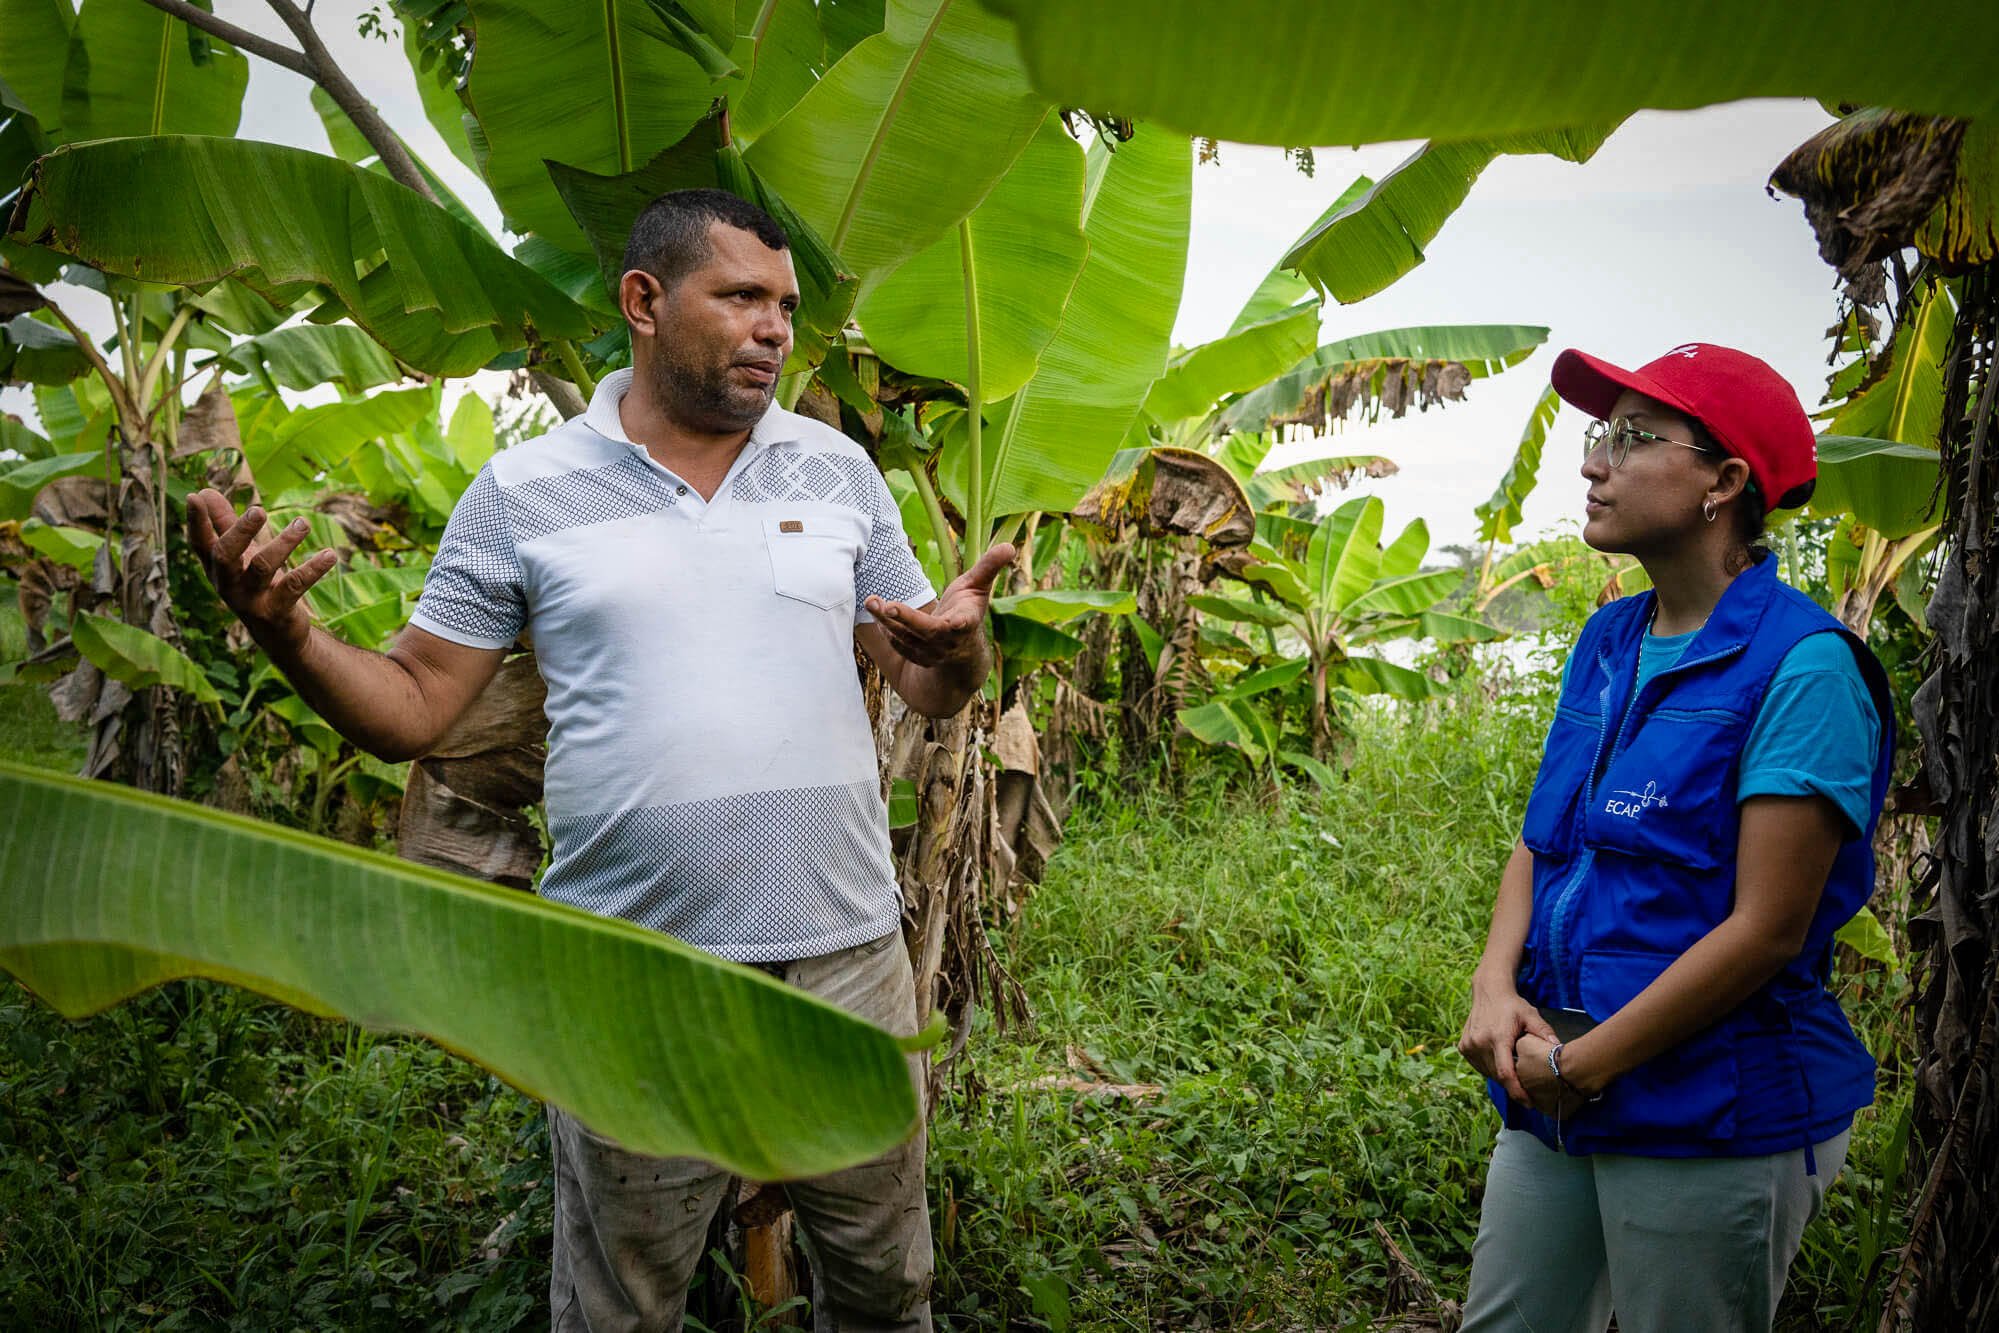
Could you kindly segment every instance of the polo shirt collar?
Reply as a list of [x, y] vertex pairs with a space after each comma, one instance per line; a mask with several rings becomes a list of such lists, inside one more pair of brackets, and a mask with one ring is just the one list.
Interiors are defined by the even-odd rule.
[[[643, 452], [644, 448], [629, 438], [622, 424], [619, 408], [634, 379], [634, 370], [629, 367], [612, 372], [600, 379], [583, 418], [585, 423], [599, 435]], [[784, 411], [773, 401], [753, 429], [744, 450], [745, 456], [766, 446], [792, 437], [784, 431]]]

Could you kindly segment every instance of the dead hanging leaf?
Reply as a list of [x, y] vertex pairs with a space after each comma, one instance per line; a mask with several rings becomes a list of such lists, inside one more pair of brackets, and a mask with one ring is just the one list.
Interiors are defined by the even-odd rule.
[[1870, 108], [1857, 111], [1805, 141], [1779, 164], [1768, 185], [1800, 199], [1818, 240], [1820, 255], [1846, 279], [1872, 282], [1865, 274], [1896, 250], [1913, 245], [1946, 272], [1959, 272], [1992, 259], [1999, 251], [1999, 127], [1972, 124], [1963, 120]]
[[72, 475], [57, 479], [42, 488], [32, 505], [32, 516], [51, 526], [68, 526], [95, 532], [103, 531], [109, 517], [108, 492], [104, 478], [82, 475]]
[[528, 888], [542, 859], [541, 839], [523, 808], [541, 798], [546, 747], [545, 687], [531, 657], [521, 656], [504, 663], [487, 687], [427, 756], [411, 765], [399, 822], [398, 849], [402, 858], [514, 887]]
[[406, 517], [397, 510], [375, 505], [359, 492], [333, 492], [320, 497], [314, 504], [315, 510], [333, 519], [352, 546], [360, 550], [382, 549], [401, 537], [398, 524]]
[[18, 275], [4, 268], [0, 268], [0, 319], [10, 319], [16, 316], [39, 309], [48, 304], [47, 298], [32, 284]]
[[232, 401], [221, 386], [220, 375], [211, 378], [208, 386], [186, 413], [179, 426], [172, 456], [177, 459], [224, 449], [232, 450], [240, 455], [242, 448], [240, 432]]
[[1104, 477], [1071, 512], [1073, 517], [1101, 527], [1115, 535], [1133, 526], [1144, 536], [1197, 536], [1213, 547], [1245, 547], [1255, 534], [1254, 510], [1240, 483], [1217, 461], [1195, 450], [1160, 447], [1122, 451], [1112, 459]]
[[1463, 401], [1471, 378], [1470, 369], [1460, 362], [1437, 359], [1386, 358], [1346, 364], [1306, 388], [1296, 410], [1271, 416], [1269, 426], [1303, 426], [1314, 432], [1326, 432], [1357, 414], [1372, 423], [1385, 411], [1394, 419], [1402, 418], [1412, 406], [1421, 412], [1446, 401]]

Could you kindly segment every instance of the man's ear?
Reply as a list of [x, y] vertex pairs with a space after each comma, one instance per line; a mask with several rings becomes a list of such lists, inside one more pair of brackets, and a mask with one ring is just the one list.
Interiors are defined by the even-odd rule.
[[664, 287], [656, 276], [641, 269], [631, 269], [621, 276], [618, 292], [618, 305], [621, 313], [635, 335], [651, 337], [657, 334], [659, 303], [665, 295]]

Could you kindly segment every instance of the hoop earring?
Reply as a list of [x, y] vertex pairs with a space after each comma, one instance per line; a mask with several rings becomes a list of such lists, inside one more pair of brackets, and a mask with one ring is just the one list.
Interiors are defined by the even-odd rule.
[[1716, 510], [1714, 502], [1710, 497], [1702, 506], [1702, 511], [1707, 522], [1713, 522], [1716, 516]]

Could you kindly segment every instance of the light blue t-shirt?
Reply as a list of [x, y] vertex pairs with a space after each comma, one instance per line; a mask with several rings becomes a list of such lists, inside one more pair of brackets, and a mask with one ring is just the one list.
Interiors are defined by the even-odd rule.
[[[1865, 829], [1871, 812], [1872, 783], [1881, 739], [1881, 722], [1850, 648], [1837, 633], [1812, 633], [1791, 649], [1780, 663], [1753, 722], [1743, 753], [1736, 794], [1737, 804], [1754, 796], [1823, 796], [1836, 804], [1856, 835]], [[1698, 631], [1672, 636], [1646, 635], [1641, 641], [1637, 686], [1641, 689], [1647, 680], [1676, 664]]]

